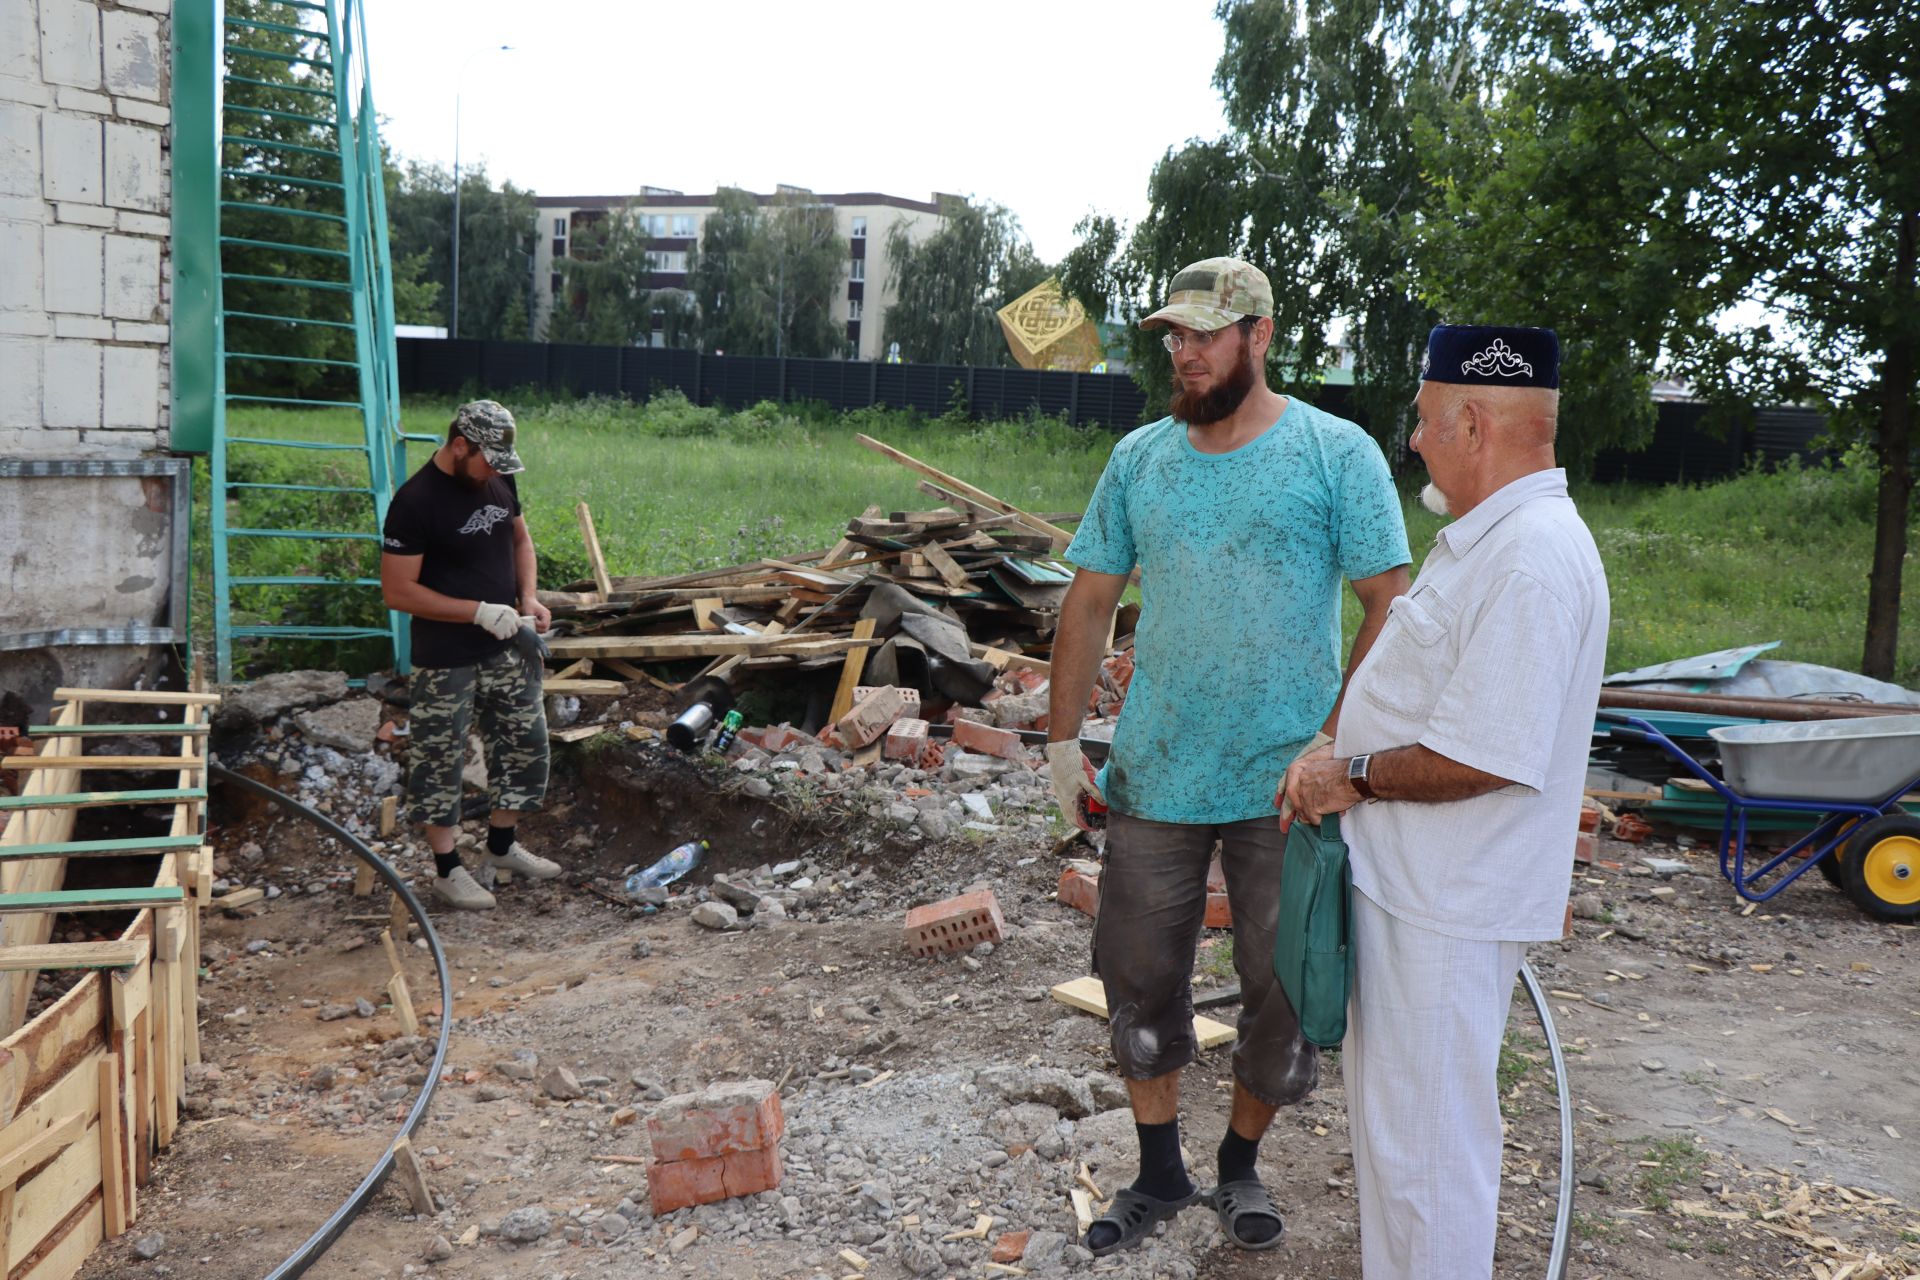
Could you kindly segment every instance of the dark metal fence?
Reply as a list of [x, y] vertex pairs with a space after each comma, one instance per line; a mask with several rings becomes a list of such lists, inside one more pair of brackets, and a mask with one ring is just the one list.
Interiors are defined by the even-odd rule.
[[[399, 387], [404, 394], [457, 395], [474, 389], [497, 393], [528, 387], [645, 400], [661, 390], [677, 389], [694, 403], [742, 409], [760, 401], [818, 401], [839, 412], [879, 405], [937, 415], [952, 407], [957, 394], [975, 418], [1016, 417], [1031, 410], [1064, 415], [1074, 424], [1127, 431], [1160, 414], [1128, 375], [1028, 371], [1020, 369], [749, 356], [717, 356], [686, 350], [460, 339], [398, 339]], [[1824, 418], [1816, 411], [1789, 408], [1763, 409], [1749, 423], [1717, 436], [1702, 429], [1703, 405], [1661, 402], [1654, 436], [1645, 450], [1605, 450], [1594, 460], [1594, 480], [1656, 483], [1697, 482], [1735, 474], [1754, 456], [1774, 463], [1796, 455], [1814, 457], [1810, 442], [1825, 431]], [[1352, 403], [1351, 387], [1325, 385], [1313, 397], [1318, 407], [1365, 423]]]
[[642, 400], [664, 389], [677, 389], [693, 402], [741, 409], [763, 400], [814, 400], [840, 411], [879, 405], [937, 415], [951, 407], [957, 394], [976, 418], [1015, 417], [1034, 409], [1049, 415], [1064, 414], [1073, 424], [1127, 430], [1147, 419], [1146, 398], [1129, 376], [932, 364], [891, 364], [822, 359], [706, 355], [688, 350], [492, 341], [405, 338], [397, 341], [401, 392], [454, 395], [472, 387], [500, 391], [529, 386]]

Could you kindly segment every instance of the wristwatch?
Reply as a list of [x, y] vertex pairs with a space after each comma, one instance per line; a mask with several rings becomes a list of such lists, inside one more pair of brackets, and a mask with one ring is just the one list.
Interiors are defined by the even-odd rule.
[[1370, 784], [1368, 777], [1371, 753], [1353, 756], [1348, 760], [1347, 779], [1355, 791], [1366, 801], [1371, 802], [1378, 800], [1378, 796]]

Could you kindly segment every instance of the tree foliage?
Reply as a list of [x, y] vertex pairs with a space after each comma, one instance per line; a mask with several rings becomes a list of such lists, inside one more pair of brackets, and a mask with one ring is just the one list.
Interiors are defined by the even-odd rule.
[[846, 333], [832, 311], [845, 286], [849, 268], [849, 248], [838, 232], [833, 209], [803, 192], [785, 191], [764, 207], [751, 192], [727, 188], [717, 193], [716, 212], [705, 219], [700, 247], [692, 254], [689, 268], [691, 300], [675, 305], [691, 309], [690, 326], [703, 350], [740, 354], [830, 357], [846, 354]]
[[645, 224], [630, 204], [599, 219], [576, 219], [567, 257], [558, 261], [562, 283], [554, 301], [546, 335], [547, 341], [604, 345], [637, 345], [650, 341], [653, 293], [648, 282], [654, 265]]
[[903, 357], [911, 361], [977, 365], [1013, 365], [995, 312], [1049, 277], [1051, 269], [1036, 256], [1013, 213], [1000, 205], [949, 199], [942, 207], [943, 226], [917, 244], [911, 240], [908, 222], [894, 223], [885, 242], [889, 268], [898, 284], [897, 298], [887, 313], [883, 341], [899, 343]]
[[[523, 339], [529, 336], [532, 280], [532, 250], [538, 225], [532, 193], [507, 182], [495, 189], [482, 164], [462, 167], [461, 182], [460, 334], [464, 338]], [[424, 314], [414, 305], [409, 321], [450, 327], [453, 189], [451, 174], [439, 165], [389, 164], [388, 213], [398, 314], [402, 288], [431, 288], [432, 310]]]

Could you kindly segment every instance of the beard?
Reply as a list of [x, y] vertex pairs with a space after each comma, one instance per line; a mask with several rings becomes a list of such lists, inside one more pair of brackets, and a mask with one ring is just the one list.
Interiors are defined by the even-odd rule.
[[1174, 418], [1189, 425], [1205, 427], [1219, 422], [1230, 416], [1240, 407], [1255, 385], [1256, 375], [1250, 343], [1246, 342], [1243, 335], [1240, 359], [1217, 385], [1205, 392], [1190, 391], [1176, 373], [1173, 393], [1169, 402], [1169, 409]]
[[1436, 485], [1430, 482], [1421, 489], [1419, 500], [1424, 508], [1435, 515], [1446, 516], [1450, 514], [1449, 501], [1444, 492]]

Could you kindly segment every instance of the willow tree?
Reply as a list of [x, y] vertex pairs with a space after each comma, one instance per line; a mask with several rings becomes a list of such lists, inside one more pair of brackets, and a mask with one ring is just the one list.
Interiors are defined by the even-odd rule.
[[893, 224], [886, 242], [887, 263], [899, 291], [888, 312], [882, 341], [899, 343], [903, 357], [909, 361], [990, 366], [1014, 364], [995, 315], [1000, 308], [1044, 281], [1051, 272], [1033, 251], [1015, 216], [1000, 204], [947, 198], [942, 203], [940, 228], [916, 243], [905, 221]]

